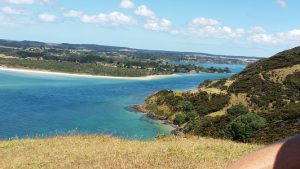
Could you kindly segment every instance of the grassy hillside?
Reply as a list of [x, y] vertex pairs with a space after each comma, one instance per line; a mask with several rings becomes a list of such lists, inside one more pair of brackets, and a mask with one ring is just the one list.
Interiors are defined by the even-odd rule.
[[29, 168], [82, 168], [86, 169], [91, 168], [140, 168], [144, 169], [151, 168], [197, 168], [214, 169], [223, 168], [233, 161], [246, 154], [254, 151], [262, 147], [258, 145], [236, 143], [229, 141], [219, 140], [207, 138], [191, 137], [186, 138], [182, 137], [172, 137], [162, 138], [151, 141], [132, 141], [124, 140], [107, 136], [70, 136], [66, 137], [57, 137], [45, 139], [32, 139], [5, 141], [0, 141], [0, 168], [8, 169]]
[[180, 125], [183, 132], [207, 137], [224, 138], [244, 142], [267, 143], [273, 142], [300, 133], [300, 46], [277, 54], [270, 58], [261, 60], [256, 63], [250, 65], [242, 72], [228, 79], [221, 79], [216, 81], [208, 80], [199, 85], [198, 90], [186, 92], [161, 91], [151, 96], [145, 101], [144, 108], [152, 113], [173, 121], [173, 123]]

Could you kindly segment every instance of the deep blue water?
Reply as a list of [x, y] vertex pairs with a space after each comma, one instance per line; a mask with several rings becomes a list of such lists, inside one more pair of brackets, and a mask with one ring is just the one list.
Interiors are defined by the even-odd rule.
[[[151, 139], [160, 134], [170, 134], [170, 128], [156, 121], [150, 120], [141, 114], [128, 111], [128, 107], [133, 105], [142, 103], [147, 96], [156, 91], [164, 89], [183, 90], [187, 90], [195, 88], [199, 83], [207, 79], [217, 79], [230, 76], [233, 74], [213, 74], [205, 73], [190, 75], [181, 75], [169, 78], [150, 80], [146, 81], [140, 80], [130, 80], [95, 78], [91, 78], [36, 74], [20, 73], [2, 70], [0, 73], [0, 139], [6, 139], [16, 137], [24, 137], [43, 136], [60, 135], [72, 133], [89, 134], [109, 134], [120, 137], [132, 139]], [[241, 65], [226, 65], [236, 73], [242, 70], [245, 67]], [[205, 66], [213, 66], [215, 65], [209, 64]]]

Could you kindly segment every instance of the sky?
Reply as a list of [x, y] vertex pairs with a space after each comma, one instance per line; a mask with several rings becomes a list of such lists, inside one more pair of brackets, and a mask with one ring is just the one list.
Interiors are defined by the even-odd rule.
[[217, 54], [268, 57], [282, 51], [293, 47], [300, 46], [300, 0], [253, 0], [249, 1], [233, 0], [131, 0], [27, 0], [0, 0], [0, 39], [19, 40], [30, 40], [57, 43], [79, 43], [118, 46], [145, 49], [210, 53]]

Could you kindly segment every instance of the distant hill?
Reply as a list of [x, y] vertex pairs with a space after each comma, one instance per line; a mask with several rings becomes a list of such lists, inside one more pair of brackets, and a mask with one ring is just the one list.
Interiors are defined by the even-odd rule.
[[62, 44], [54, 43], [48, 43], [33, 41], [16, 41], [0, 39], [0, 46], [5, 46], [10, 47], [21, 48], [36, 47], [40, 48], [41, 47], [49, 47], [49, 48], [53, 47], [63, 49], [84, 49], [97, 51], [114, 52], [122, 50], [132, 50], [129, 48], [119, 47], [107, 46], [91, 44], [76, 44], [60, 43]]
[[106, 46], [102, 45], [90, 44], [76, 44], [60, 43], [62, 44], [54, 43], [48, 43], [33, 41], [17, 41], [0, 39], [0, 46], [18, 48], [52, 48], [66, 50], [71, 50], [69, 49], [78, 50], [83, 50], [99, 52], [112, 52], [122, 54], [128, 54], [128, 53], [143, 57], [151, 58], [158, 59], [156, 58], [163, 59], [168, 59], [178, 61], [193, 61], [198, 62], [221, 63], [229, 63], [245, 64], [252, 63], [262, 58], [255, 57], [241, 56], [237, 56], [219, 55], [203, 53], [191, 52], [164, 51], [158, 50], [152, 50], [136, 49], [124, 47]]
[[[84, 74], [107, 76], [138, 77], [153, 75], [166, 75], [180, 73], [197, 73], [201, 72], [220, 73], [229, 73], [231, 72], [229, 68], [220, 68], [199, 66], [194, 64], [173, 64], [169, 61], [174, 61], [183, 59], [187, 61], [189, 57], [183, 54], [174, 52], [154, 51], [140, 50], [120, 47], [104, 46], [89, 44], [69, 44], [65, 43], [59, 44], [30, 41], [20, 41], [0, 40], [0, 66], [15, 68], [42, 70], [67, 73]], [[225, 63], [249, 63], [249, 59], [237, 59], [210, 57], [201, 57], [202, 62]]]
[[281, 52], [269, 58], [261, 60], [248, 66], [244, 71], [228, 79], [223, 79], [216, 81], [208, 80], [199, 85], [199, 89], [196, 91], [185, 92], [163, 91], [157, 93], [146, 100], [144, 107], [145, 108], [156, 115], [162, 116], [180, 126], [182, 131], [186, 133], [192, 133], [198, 135], [219, 138], [226, 138], [238, 141], [249, 142], [269, 143], [289, 136], [295, 135], [300, 133], [300, 46], [292, 49]]

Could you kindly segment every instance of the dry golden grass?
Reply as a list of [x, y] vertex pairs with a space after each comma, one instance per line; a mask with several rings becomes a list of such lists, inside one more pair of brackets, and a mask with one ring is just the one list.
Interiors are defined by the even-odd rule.
[[248, 102], [246, 94], [242, 93], [238, 93], [240, 94], [231, 94], [229, 102], [229, 104], [220, 110], [216, 112], [211, 113], [208, 115], [207, 116], [213, 117], [220, 116], [224, 115], [227, 111], [227, 110], [233, 106], [241, 103], [242, 104], [250, 108], [250, 110], [252, 110]]
[[0, 53], [0, 58], [6, 59], [13, 58], [18, 58], [16, 57], [7, 55], [1, 54]]
[[32, 139], [5, 141], [0, 141], [0, 167], [6, 169], [23, 169], [48, 168], [52, 169], [63, 168], [80, 168], [84, 169], [95, 168], [139, 168], [143, 169], [162, 168], [182, 168], [187, 169], [191, 168], [214, 169], [223, 168], [233, 161], [246, 154], [254, 151], [262, 146], [256, 145], [234, 143], [230, 141], [218, 140], [208, 138], [190, 137], [186, 138], [182, 137], [180, 138], [170, 137], [149, 141], [132, 141], [124, 140], [107, 136], [69, 136], [65, 137], [58, 137], [43, 139]]
[[221, 89], [217, 88], [210, 87], [210, 88], [203, 87], [199, 89], [201, 90], [199, 91], [203, 91], [206, 92], [210, 94], [217, 94], [226, 93], [226, 91], [222, 91]]
[[232, 107], [232, 105], [236, 105], [240, 103], [241, 103], [246, 106], [249, 107], [250, 107], [249, 103], [247, 99], [247, 94], [245, 93], [240, 93], [236, 94], [231, 94], [231, 96], [230, 103]]
[[300, 71], [300, 64], [296, 64], [298, 65], [293, 65], [293, 66], [280, 69], [276, 69], [269, 72], [268, 73], [269, 77], [270, 75], [270, 80], [276, 83], [278, 83], [282, 84], [284, 80], [285, 80], [287, 76], [294, 73], [295, 72]]
[[227, 79], [224, 85], [225, 86], [229, 87], [230, 86], [235, 82], [235, 79]]

